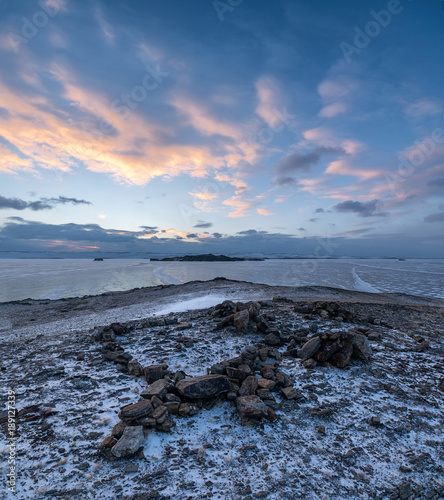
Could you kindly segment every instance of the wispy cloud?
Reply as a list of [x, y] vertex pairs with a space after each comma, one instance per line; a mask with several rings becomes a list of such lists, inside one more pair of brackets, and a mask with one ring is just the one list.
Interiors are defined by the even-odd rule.
[[64, 205], [68, 204], [77, 205], [91, 205], [92, 203], [85, 200], [60, 196], [57, 198], [42, 198], [37, 201], [27, 201], [17, 198], [9, 198], [0, 196], [0, 209], [4, 209], [23, 210], [28, 209], [33, 211], [37, 211], [53, 209], [57, 205]]

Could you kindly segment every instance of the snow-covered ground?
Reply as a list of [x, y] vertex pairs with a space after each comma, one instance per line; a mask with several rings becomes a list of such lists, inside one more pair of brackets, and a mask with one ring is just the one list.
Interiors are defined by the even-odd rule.
[[[297, 402], [280, 400], [279, 420], [250, 427], [242, 426], [234, 405], [227, 401], [187, 418], [175, 417], [172, 433], [152, 432], [144, 442], [144, 457], [111, 462], [95, 454], [98, 446], [119, 420], [117, 415], [123, 405], [137, 401], [147, 382], [118, 372], [113, 363], [103, 361], [99, 343], [91, 335], [79, 330], [57, 336], [33, 335], [21, 343], [1, 345], [2, 386], [16, 390], [18, 409], [22, 411], [19, 429], [16, 498], [134, 499], [138, 498], [203, 499], [267, 498], [273, 500], [298, 498], [336, 500], [343, 499], [392, 498], [408, 488], [415, 498], [441, 498], [444, 493], [443, 419], [442, 404], [444, 377], [442, 365], [443, 339], [435, 324], [422, 319], [422, 334], [430, 343], [429, 348], [421, 352], [412, 332], [380, 326], [371, 327], [383, 338], [372, 343], [374, 354], [371, 364], [364, 365], [356, 361], [344, 370], [326, 367], [306, 370], [299, 359], [283, 358], [281, 369], [292, 377], [304, 398]], [[161, 307], [158, 313], [173, 315], [186, 329], [171, 326], [143, 327], [143, 321], [136, 321], [134, 330], [117, 340], [143, 366], [167, 362], [171, 371], [183, 370], [189, 375], [203, 375], [213, 363], [235, 356], [247, 346], [264, 340], [260, 334], [239, 335], [232, 329], [216, 330], [209, 310], [181, 311], [190, 308], [210, 305], [226, 296], [215, 294]], [[294, 311], [291, 304], [279, 303], [269, 307], [269, 313], [276, 316], [275, 327], [288, 330], [307, 327], [312, 323]], [[321, 330], [350, 329], [353, 325], [326, 320], [319, 323]], [[185, 335], [195, 342], [187, 348], [177, 340]], [[382, 424], [379, 428], [369, 424], [371, 416], [379, 416]], [[0, 451], [6, 459], [8, 450], [5, 445]], [[85, 353], [84, 361], [77, 361], [78, 353]], [[317, 431], [320, 425], [325, 426], [325, 434]], [[331, 410], [321, 417], [319, 410]], [[7, 470], [3, 460], [2, 477]]]

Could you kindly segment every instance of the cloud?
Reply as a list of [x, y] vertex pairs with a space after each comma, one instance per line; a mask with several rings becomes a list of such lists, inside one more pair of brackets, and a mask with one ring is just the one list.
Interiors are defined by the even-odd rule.
[[7, 198], [0, 195], [0, 209], [5, 209], [22, 210], [29, 209], [33, 211], [49, 210], [60, 204], [64, 205], [66, 204], [81, 205], [79, 204], [92, 205], [89, 201], [61, 196], [57, 198], [42, 198], [38, 201], [29, 202], [18, 198]]
[[435, 99], [427, 98], [423, 98], [415, 102], [409, 103], [405, 103], [405, 107], [404, 110], [407, 116], [414, 118], [422, 118], [427, 116], [431, 116], [439, 114], [444, 110], [443, 104], [439, 101]]
[[299, 230], [297, 231], [302, 231], [303, 232], [308, 230], [302, 227], [301, 227], [297, 229]]
[[347, 99], [350, 93], [357, 87], [356, 83], [345, 76], [341, 75], [323, 81], [318, 87], [318, 92], [324, 102], [324, 106], [319, 113], [319, 117], [331, 118], [344, 113], [348, 110], [348, 104]]
[[278, 82], [274, 77], [268, 76], [262, 76], [256, 83], [256, 89], [259, 103], [256, 108], [256, 113], [272, 128], [279, 120], [277, 112], [282, 108], [281, 90]]
[[444, 187], [444, 177], [437, 177], [439, 178], [435, 178], [428, 181], [427, 184], [429, 186], [440, 187]]
[[322, 208], [317, 208], [314, 213], [323, 213], [326, 211]]
[[275, 168], [277, 175], [274, 182], [279, 186], [292, 185], [296, 180], [291, 176], [300, 172], [309, 172], [312, 167], [318, 164], [324, 155], [340, 155], [345, 153], [344, 149], [340, 148], [326, 147], [321, 146], [308, 153], [295, 152], [286, 156], [279, 162]]
[[209, 228], [213, 226], [213, 223], [209, 222], [198, 221], [198, 223], [192, 227], [196, 228]]
[[273, 212], [267, 209], [261, 208], [257, 208], [256, 211], [261, 215], [265, 216], [272, 215]]
[[309, 222], [316, 222], [320, 219], [316, 218], [313, 218], [309, 219]]
[[337, 102], [339, 103], [334, 103], [324, 107], [320, 112], [319, 115], [321, 117], [331, 118], [344, 113], [347, 111], [347, 106], [343, 103]]
[[425, 217], [423, 221], [431, 223], [436, 222], [444, 222], [444, 212], [439, 212], [441, 213], [432, 214]]
[[340, 203], [332, 207], [334, 211], [342, 213], [350, 212], [351, 213], [355, 213], [360, 217], [383, 216], [389, 215], [385, 212], [381, 212], [381, 202], [375, 198], [374, 200], [366, 202], [362, 202], [349, 200]]

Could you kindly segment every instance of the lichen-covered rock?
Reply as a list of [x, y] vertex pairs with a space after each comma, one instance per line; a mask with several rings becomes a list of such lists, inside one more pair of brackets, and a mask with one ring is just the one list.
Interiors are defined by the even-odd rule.
[[126, 427], [121, 438], [119, 440], [113, 447], [111, 451], [114, 456], [118, 458], [127, 457], [133, 455], [141, 446], [144, 440], [143, 426], [135, 426], [133, 427]]

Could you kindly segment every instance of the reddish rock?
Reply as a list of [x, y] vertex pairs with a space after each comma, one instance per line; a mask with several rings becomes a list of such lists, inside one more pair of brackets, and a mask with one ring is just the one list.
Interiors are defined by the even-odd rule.
[[267, 417], [268, 413], [268, 409], [264, 402], [258, 397], [254, 395], [250, 395], [248, 396], [241, 396], [237, 398], [237, 408], [239, 413], [242, 418], [253, 418], [258, 419], [262, 418]]

